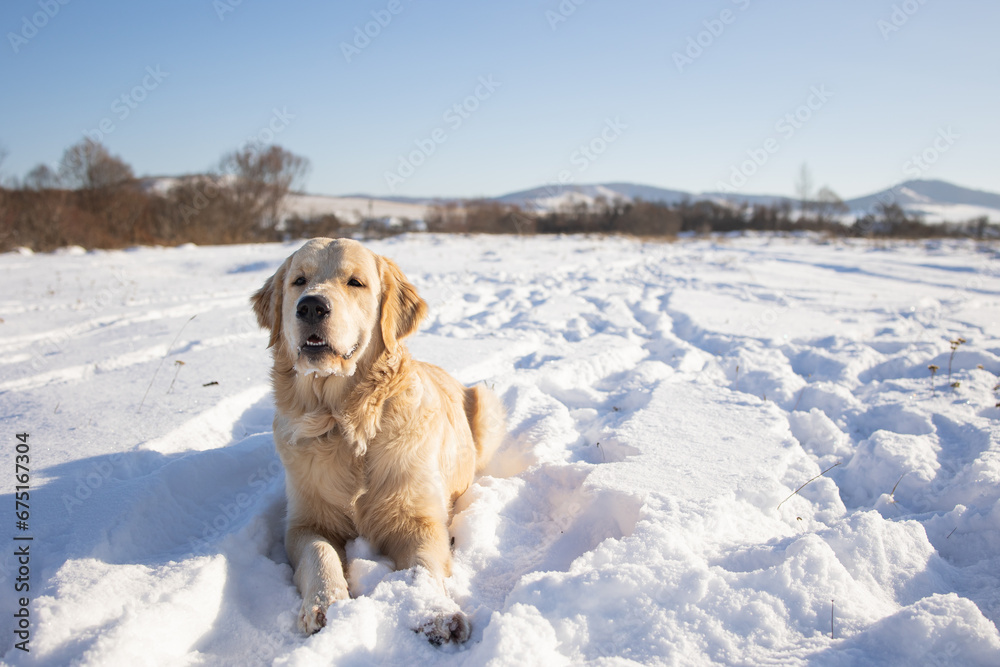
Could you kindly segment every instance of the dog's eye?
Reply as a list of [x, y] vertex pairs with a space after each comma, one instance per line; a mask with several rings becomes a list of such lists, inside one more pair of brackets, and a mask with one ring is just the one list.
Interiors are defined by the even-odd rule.
[[300, 277], [296, 279], [293, 283], [293, 285], [297, 286], [301, 286], [305, 285], [307, 281], [305, 277], [300, 276]]
[[362, 283], [357, 279], [355, 278], [351, 278], [348, 283], [349, 286], [356, 287], [364, 287], [363, 283]]

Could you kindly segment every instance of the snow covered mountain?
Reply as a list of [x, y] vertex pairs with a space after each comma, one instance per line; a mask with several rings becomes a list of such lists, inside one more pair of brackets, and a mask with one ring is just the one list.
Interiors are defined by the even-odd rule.
[[941, 180], [910, 180], [888, 189], [871, 195], [850, 200], [846, 202], [853, 212], [863, 213], [870, 210], [879, 202], [899, 204], [907, 212], [920, 215], [928, 222], [961, 222], [986, 215], [991, 221], [1000, 221], [1000, 194], [965, 188]]
[[690, 193], [682, 191], [629, 183], [607, 183], [601, 184], [566, 185], [553, 184], [507, 194], [494, 198], [502, 203], [515, 204], [531, 210], [548, 211], [579, 203], [591, 204], [599, 198], [603, 198], [609, 202], [618, 199], [629, 200], [638, 199], [675, 204], [693, 197]]
[[[939, 180], [911, 180], [879, 192], [845, 201], [853, 214], [860, 215], [871, 211], [878, 202], [897, 203], [909, 213], [922, 216], [926, 222], [964, 222], [984, 215], [994, 222], [1000, 222], [1000, 194], [970, 189]], [[522, 206], [531, 210], [549, 211], [580, 203], [592, 204], [599, 196], [609, 201], [617, 199], [631, 200], [638, 198], [648, 201], [676, 204], [686, 199], [692, 201], [705, 199], [720, 202], [774, 205], [784, 202], [797, 205], [795, 200], [779, 195], [708, 192], [697, 193], [628, 183], [593, 184], [544, 186], [499, 196], [495, 200]]]

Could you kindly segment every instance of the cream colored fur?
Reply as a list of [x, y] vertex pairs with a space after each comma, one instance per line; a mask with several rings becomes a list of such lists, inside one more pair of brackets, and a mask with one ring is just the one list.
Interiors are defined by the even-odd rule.
[[[495, 395], [484, 387], [466, 388], [437, 366], [413, 360], [401, 340], [417, 328], [427, 306], [394, 263], [349, 240], [313, 239], [290, 257], [251, 299], [259, 324], [271, 331], [272, 375], [276, 407], [273, 438], [285, 469], [288, 506], [286, 547], [303, 600], [299, 621], [303, 632], [312, 633], [323, 627], [328, 606], [349, 596], [345, 572], [345, 543], [362, 535], [400, 569], [423, 566], [440, 582], [451, 573], [449, 526], [453, 505], [493, 454], [505, 433], [503, 409]], [[466, 641], [470, 629], [465, 616], [454, 607], [431, 618], [420, 628], [433, 643]], [[298, 315], [300, 300], [310, 295], [330, 304], [329, 315], [313, 328]], [[303, 347], [310, 331], [327, 343], [329, 350]]]

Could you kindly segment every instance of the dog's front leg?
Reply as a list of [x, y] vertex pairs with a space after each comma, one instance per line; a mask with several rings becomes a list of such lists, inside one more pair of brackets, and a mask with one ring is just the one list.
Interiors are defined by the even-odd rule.
[[[451, 643], [460, 644], [468, 640], [471, 630], [469, 620], [447, 593], [443, 579], [451, 575], [451, 562], [450, 539], [443, 521], [419, 516], [411, 516], [399, 521], [395, 531], [384, 535], [380, 541], [380, 550], [394, 560], [397, 569], [413, 568], [417, 577], [429, 575], [436, 594], [439, 598], [439, 610], [434, 612], [414, 629], [424, 634], [430, 643], [437, 645]], [[422, 569], [426, 574], [421, 575]]]
[[293, 578], [303, 598], [303, 602], [299, 616], [299, 629], [306, 634], [313, 634], [325, 626], [327, 609], [336, 601], [350, 599], [343, 564], [347, 561], [343, 541], [331, 541], [309, 528], [292, 526], [286, 532], [286, 549], [294, 571]]

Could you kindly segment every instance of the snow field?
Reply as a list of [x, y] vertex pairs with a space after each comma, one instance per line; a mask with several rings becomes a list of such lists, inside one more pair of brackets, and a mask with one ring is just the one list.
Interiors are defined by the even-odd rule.
[[[873, 245], [759, 237], [648, 244], [625, 239], [416, 236], [368, 244], [397, 261], [430, 304], [430, 315], [408, 345], [415, 357], [440, 364], [462, 381], [491, 384], [508, 407], [510, 435], [486, 472], [458, 502], [454, 521], [455, 571], [448, 587], [474, 624], [467, 646], [433, 648], [411, 630], [444, 604], [421, 573], [396, 572], [361, 539], [349, 546], [352, 601], [332, 607], [326, 630], [306, 639], [293, 630], [299, 599], [283, 549], [284, 482], [271, 440], [266, 337], [254, 324], [246, 299], [296, 246], [286, 244], [1, 256], [0, 395], [5, 433], [32, 433], [33, 635], [31, 655], [16, 650], [4, 632], [4, 659], [13, 664], [647, 664], [996, 665], [1000, 659], [1000, 444], [994, 388], [1000, 371], [1000, 290], [995, 249], [963, 242]], [[0, 558], [0, 587], [10, 589], [13, 560]], [[956, 388], [948, 387], [949, 339], [967, 338], [950, 360]], [[0, 596], [0, 613], [11, 619], [12, 595]]]

